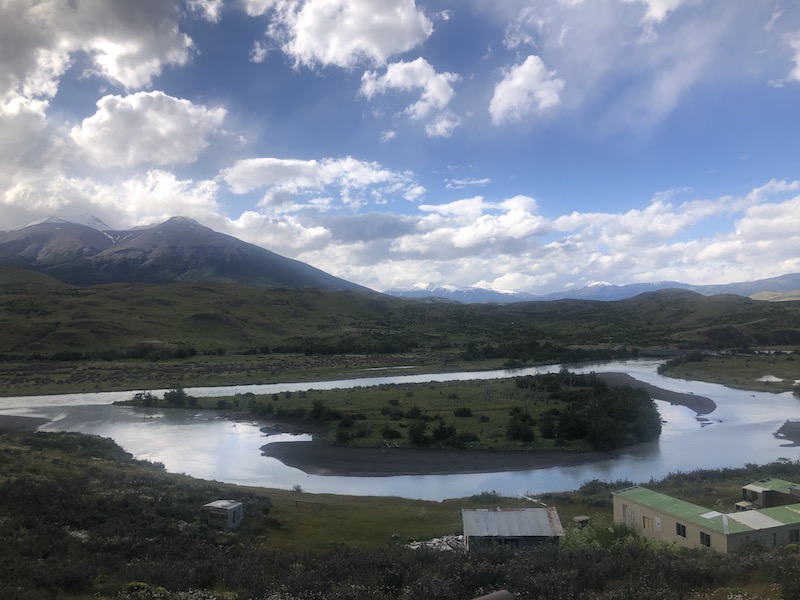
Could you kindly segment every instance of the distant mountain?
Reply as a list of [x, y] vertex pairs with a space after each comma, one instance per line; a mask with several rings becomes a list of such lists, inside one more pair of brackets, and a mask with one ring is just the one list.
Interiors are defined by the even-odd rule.
[[440, 298], [467, 304], [492, 302], [497, 303], [507, 303], [531, 301], [546, 301], [572, 299], [609, 301], [626, 299], [648, 292], [669, 289], [681, 289], [695, 292], [707, 296], [729, 294], [775, 300], [795, 297], [800, 289], [800, 272], [772, 278], [748, 282], [714, 285], [694, 285], [672, 281], [665, 281], [654, 283], [639, 283], [620, 286], [602, 282], [575, 289], [543, 295], [536, 295], [525, 293], [505, 292], [473, 287], [459, 288], [452, 286], [439, 286], [435, 284], [429, 284], [408, 289], [391, 289], [383, 292], [388, 295], [407, 298]]
[[0, 266], [8, 266], [38, 271], [74, 285], [90, 285], [102, 283], [164, 283], [182, 281], [221, 281], [260, 286], [346, 290], [366, 290], [366, 288], [333, 276], [302, 262], [283, 257], [268, 250], [215, 231], [189, 218], [175, 217], [158, 225], [127, 230], [97, 229], [105, 227], [101, 220], [86, 219], [81, 224], [70, 220], [51, 218], [15, 231], [0, 233]]

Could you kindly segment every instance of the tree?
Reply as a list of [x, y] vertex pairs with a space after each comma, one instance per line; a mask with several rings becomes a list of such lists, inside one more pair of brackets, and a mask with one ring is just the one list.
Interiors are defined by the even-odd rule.
[[419, 446], [427, 444], [426, 430], [427, 432], [427, 423], [421, 419], [416, 419], [408, 426], [408, 438], [410, 444]]

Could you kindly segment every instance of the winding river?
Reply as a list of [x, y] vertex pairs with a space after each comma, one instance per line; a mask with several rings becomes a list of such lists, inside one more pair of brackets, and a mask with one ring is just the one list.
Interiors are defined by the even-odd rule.
[[[110, 437], [137, 458], [161, 462], [168, 470], [200, 478], [254, 486], [289, 489], [299, 485], [305, 492], [404, 497], [433, 500], [468, 496], [489, 490], [508, 495], [571, 490], [592, 479], [645, 481], [677, 471], [766, 463], [782, 457], [797, 461], [800, 451], [774, 435], [785, 420], [800, 420], [800, 401], [790, 393], [779, 394], [736, 390], [719, 385], [664, 377], [656, 373], [659, 361], [618, 361], [567, 367], [576, 372], [622, 372], [660, 388], [709, 397], [718, 405], [712, 413], [699, 417], [690, 410], [655, 398], [665, 424], [660, 440], [623, 449], [615, 459], [577, 466], [526, 471], [469, 474], [377, 477], [353, 477], [310, 475], [261, 454], [260, 447], [273, 441], [302, 440], [310, 436], [267, 435], [259, 429], [264, 424], [229, 421], [206, 411], [121, 407], [111, 405], [112, 401], [130, 398], [132, 392], [116, 392], [0, 398], [0, 413], [47, 418], [48, 422], [39, 429], [49, 431], [75, 431]], [[194, 396], [221, 396], [250, 392], [262, 394], [400, 383], [501, 378], [559, 370], [561, 365], [526, 369], [414, 375], [386, 375], [334, 381], [196, 388], [186, 388]], [[165, 390], [152, 390], [157, 396]]]

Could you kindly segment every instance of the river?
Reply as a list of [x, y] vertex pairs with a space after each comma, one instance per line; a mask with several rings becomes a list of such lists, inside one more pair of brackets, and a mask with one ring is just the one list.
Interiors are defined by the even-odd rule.
[[[490, 490], [507, 495], [573, 490], [589, 479], [646, 481], [678, 471], [760, 464], [783, 458], [797, 460], [800, 451], [773, 435], [786, 420], [800, 420], [800, 401], [790, 393], [779, 394], [736, 390], [719, 385], [664, 377], [656, 373], [658, 361], [620, 361], [568, 367], [575, 372], [622, 372], [660, 388], [710, 397], [718, 408], [699, 419], [691, 410], [655, 398], [665, 424], [660, 440], [623, 449], [615, 459], [578, 466], [527, 471], [471, 474], [376, 477], [351, 477], [310, 475], [261, 454], [262, 445], [276, 441], [311, 439], [307, 436], [265, 435], [260, 429], [263, 423], [229, 421], [207, 411], [111, 406], [112, 401], [131, 398], [132, 392], [117, 392], [13, 397], [0, 399], [0, 413], [48, 418], [49, 422], [39, 429], [47, 431], [77, 431], [111, 438], [137, 458], [164, 463], [168, 471], [237, 484], [284, 489], [300, 486], [305, 492], [404, 497], [431, 500], [462, 497]], [[414, 375], [386, 375], [334, 381], [196, 388], [186, 388], [194, 396], [222, 396], [250, 392], [258, 394], [415, 382], [492, 379], [559, 370], [561, 365], [526, 369]]]

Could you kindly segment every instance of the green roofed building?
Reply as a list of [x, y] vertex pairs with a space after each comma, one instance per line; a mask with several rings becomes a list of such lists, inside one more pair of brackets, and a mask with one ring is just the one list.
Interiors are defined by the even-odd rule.
[[[769, 546], [800, 543], [800, 503], [787, 504], [754, 510], [738, 510], [732, 513], [724, 513], [706, 508], [637, 485], [613, 493], [614, 521], [627, 524], [648, 538], [668, 541], [684, 547], [708, 547], [724, 554], [751, 543], [761, 543]], [[789, 490], [797, 485], [790, 483]]]

